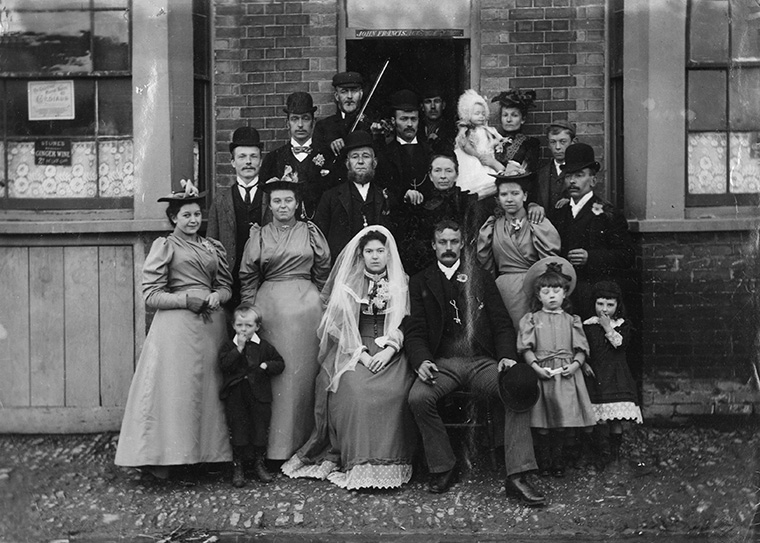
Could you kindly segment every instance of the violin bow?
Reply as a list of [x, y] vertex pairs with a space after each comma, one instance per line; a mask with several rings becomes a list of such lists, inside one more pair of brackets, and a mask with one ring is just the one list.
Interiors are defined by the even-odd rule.
[[359, 123], [362, 118], [364, 113], [384, 74], [390, 62], [390, 58], [387, 58], [382, 68], [366, 100], [365, 99], [362, 107], [353, 124], [350, 131], [351, 132], [355, 131]]

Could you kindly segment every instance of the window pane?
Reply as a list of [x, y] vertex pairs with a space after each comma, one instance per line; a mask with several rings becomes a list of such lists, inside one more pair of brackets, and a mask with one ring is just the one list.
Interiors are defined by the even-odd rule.
[[4, 35], [0, 43], [0, 71], [9, 72], [42, 72], [73, 73], [90, 72], [92, 68], [90, 45], [90, 13], [85, 11], [65, 11], [61, 12], [11, 12], [4, 22]]
[[722, 70], [690, 70], [688, 74], [688, 91], [689, 101], [688, 126], [690, 130], [725, 130], [726, 126], [726, 72]]
[[103, 79], [98, 82], [98, 104], [99, 120], [98, 131], [99, 135], [132, 135], [132, 92], [130, 79]]
[[730, 137], [730, 192], [735, 193], [755, 193], [760, 192], [760, 131], [748, 133], [732, 133]]
[[724, 62], [728, 61], [728, 0], [692, 0], [691, 7], [690, 32], [689, 36], [690, 50], [690, 60], [697, 62], [703, 61]]
[[688, 185], [690, 194], [725, 194], [727, 185], [726, 178], [726, 133], [693, 133], [688, 135]]
[[76, 119], [70, 120], [42, 121], [28, 121], [27, 80], [12, 80], [7, 82], [7, 104], [8, 136], [46, 136], [59, 135], [66, 136], [94, 134], [95, 121], [94, 116], [94, 80], [74, 80], [75, 108]]
[[134, 174], [133, 151], [133, 142], [131, 139], [104, 141], [99, 144], [99, 166], [98, 177], [100, 196], [107, 197], [121, 197], [134, 195]]
[[130, 67], [129, 34], [129, 18], [124, 11], [95, 11], [94, 16], [94, 69], [98, 71], [128, 71]]
[[737, 68], [732, 70], [729, 79], [730, 126], [732, 130], [760, 130], [760, 68]]
[[732, 42], [732, 58], [738, 60], [760, 60], [760, 4], [755, 3], [751, 3], [746, 0], [731, 0]]
[[8, 142], [8, 156], [9, 198], [58, 198], [62, 197], [75, 198], [95, 197], [97, 189], [95, 165], [95, 142], [90, 141], [80, 142], [72, 142], [72, 166], [34, 165], [34, 142], [12, 142]]

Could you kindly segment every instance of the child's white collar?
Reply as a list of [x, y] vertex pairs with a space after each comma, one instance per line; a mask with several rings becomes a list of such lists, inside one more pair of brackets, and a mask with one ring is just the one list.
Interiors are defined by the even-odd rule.
[[[593, 316], [582, 323], [586, 325], [596, 324], [600, 324], [598, 316]], [[616, 328], [620, 326], [624, 323], [624, 318], [620, 318], [615, 320], [611, 320], [610, 323], [613, 328]]]
[[[258, 344], [260, 344], [260, 339], [256, 332], [254, 333], [250, 339], [249, 341]], [[234, 344], [239, 347], [238, 338], [237, 334], [233, 339]]]

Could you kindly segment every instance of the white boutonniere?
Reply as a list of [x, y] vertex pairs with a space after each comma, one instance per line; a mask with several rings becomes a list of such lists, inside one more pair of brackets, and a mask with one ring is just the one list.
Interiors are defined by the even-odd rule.
[[320, 169], [320, 175], [323, 177], [329, 175], [330, 171], [326, 169], [322, 169], [321, 171]]
[[600, 215], [604, 213], [603, 205], [599, 202], [595, 202], [592, 206], [592, 212], [596, 215]]
[[468, 278], [467, 274], [462, 273], [458, 273], [460, 274], [457, 274], [456, 279], [458, 282], [463, 283], [467, 282]]
[[[315, 156], [314, 155], [313, 162], [316, 166], [321, 167], [325, 164], [325, 160], [324, 156], [320, 153]], [[325, 175], [327, 174], [323, 174], [321, 175]]]
[[210, 243], [207, 239], [203, 239], [201, 242], [202, 246], [208, 251], [212, 253], [215, 253], [215, 249], [212, 243]]

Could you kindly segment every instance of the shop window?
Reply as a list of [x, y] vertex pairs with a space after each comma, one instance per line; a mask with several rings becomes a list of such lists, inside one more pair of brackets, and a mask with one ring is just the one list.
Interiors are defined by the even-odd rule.
[[134, 191], [131, 68], [131, 0], [5, 0], [0, 18], [0, 109], [0, 173], [3, 181], [0, 190], [0, 208], [53, 209], [131, 208]]
[[693, 207], [721, 205], [757, 205], [760, 191], [760, 5], [740, 0], [690, 0], [688, 13], [687, 72], [687, 206]]

